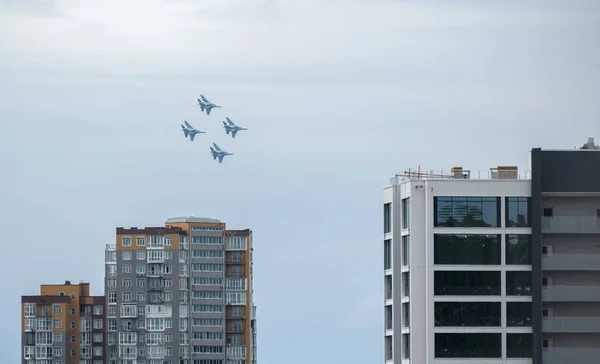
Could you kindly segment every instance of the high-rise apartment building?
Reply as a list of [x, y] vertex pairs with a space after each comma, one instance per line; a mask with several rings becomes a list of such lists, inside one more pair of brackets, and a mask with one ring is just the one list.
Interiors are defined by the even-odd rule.
[[256, 308], [253, 304], [252, 273], [252, 234], [250, 230], [227, 230], [225, 223], [215, 219], [190, 217], [168, 219], [164, 227], [128, 228], [116, 228], [116, 244], [106, 246], [106, 294], [107, 298], [108, 364], [256, 364]]
[[393, 177], [390, 186], [384, 189], [384, 358], [387, 363], [487, 363], [576, 364], [597, 363], [600, 357], [600, 179], [600, 151], [591, 139], [583, 148], [571, 150], [551, 150], [533, 149], [530, 153], [530, 165], [528, 171], [518, 171], [516, 167], [496, 167], [482, 173], [454, 167], [447, 175], [440, 172], [409, 172]]
[[30, 296], [22, 296], [22, 364], [105, 364], [105, 296], [90, 296], [90, 287], [89, 283], [72, 284], [67, 280], [64, 284], [48, 285], [41, 285], [40, 295]]

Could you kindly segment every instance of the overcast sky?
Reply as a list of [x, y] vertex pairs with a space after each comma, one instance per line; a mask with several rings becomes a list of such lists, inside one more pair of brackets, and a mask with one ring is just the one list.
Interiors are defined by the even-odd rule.
[[[0, 363], [20, 362], [20, 295], [38, 294], [40, 283], [91, 281], [93, 294], [103, 294], [104, 246], [114, 242], [115, 226], [160, 226], [169, 217], [191, 215], [221, 218], [232, 229], [252, 228], [255, 239], [255, 299], [258, 306], [258, 359], [260, 364], [373, 363], [383, 362], [382, 189], [394, 174], [409, 168], [449, 169], [454, 166], [483, 170], [500, 165], [526, 166], [530, 147], [571, 148], [582, 145], [590, 135], [600, 138], [600, 6], [597, 1], [508, 1], [210, 0], [46, 1], [0, 0], [0, 165], [0, 222], [5, 266], [0, 306], [5, 322], [0, 327]], [[248, 129], [233, 139], [225, 134], [221, 122], [226, 116]], [[185, 120], [206, 132], [192, 142], [184, 138], [179, 125]], [[210, 157], [210, 141], [235, 154], [219, 165]], [[195, 102], [200, 93], [223, 107], [205, 116]]]

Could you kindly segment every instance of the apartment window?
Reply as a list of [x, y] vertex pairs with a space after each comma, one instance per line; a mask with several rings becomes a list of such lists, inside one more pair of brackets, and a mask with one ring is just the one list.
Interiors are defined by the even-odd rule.
[[101, 305], [94, 305], [93, 309], [94, 315], [102, 315], [103, 313], [103, 306]]
[[72, 336], [70, 337], [71, 343], [75, 343], [76, 341], [76, 336]]
[[387, 270], [392, 268], [392, 241], [393, 240], [389, 239], [384, 241], [384, 269]]
[[62, 306], [58, 305], [54, 305], [53, 308], [53, 313], [56, 314], [62, 314]]
[[435, 302], [435, 327], [497, 327], [501, 326], [501, 302]]
[[60, 319], [54, 319], [53, 322], [53, 327], [59, 329], [57, 328], [62, 328], [62, 320]]
[[117, 302], [117, 295], [116, 291], [109, 291], [108, 294], [108, 303], [111, 304], [116, 304]]
[[516, 327], [531, 326], [532, 308], [532, 302], [506, 302], [506, 318], [508, 327]]
[[130, 274], [131, 272], [131, 265], [129, 264], [123, 264], [122, 267], [122, 273], [125, 274]]
[[138, 278], [136, 281], [136, 286], [140, 288], [145, 286], [145, 280], [142, 278]]
[[58, 343], [63, 341], [63, 333], [53, 333], [53, 342]]
[[96, 356], [102, 356], [103, 354], [103, 350], [102, 346], [94, 346], [93, 349], [93, 355]]
[[404, 235], [406, 236], [402, 236], [402, 265], [404, 266], [408, 266], [410, 262], [410, 252], [409, 248], [410, 244], [410, 236], [408, 235]]
[[501, 340], [502, 333], [462, 333], [458, 334], [450, 333], [436, 333], [434, 341], [435, 349], [435, 358], [501, 358], [501, 349], [502, 345]]
[[132, 252], [130, 251], [123, 251], [122, 254], [122, 260], [132, 260]]
[[116, 317], [117, 313], [117, 307], [114, 305], [109, 305], [107, 309], [107, 316], [110, 317]]
[[434, 271], [434, 295], [501, 295], [501, 271]]
[[543, 208], [543, 217], [553, 217], [553, 208], [549, 207], [551, 208]]
[[506, 197], [506, 227], [531, 227], [531, 197]]
[[506, 296], [531, 296], [532, 271], [506, 271]]
[[130, 287], [131, 285], [131, 279], [122, 279], [122, 287]]
[[219, 305], [192, 305], [192, 312], [222, 312], [223, 310], [223, 306]]
[[35, 308], [36, 308], [34, 303], [25, 303], [24, 306], [24, 313], [25, 317], [35, 317], [36, 315]]
[[[223, 297], [223, 291], [193, 291], [192, 294], [194, 299], [222, 299]], [[227, 292], [227, 294], [232, 293], [236, 293], [234, 292]], [[243, 291], [240, 293], [245, 294]]]
[[145, 270], [146, 266], [143, 264], [138, 264], [136, 267], [136, 273], [142, 275], [140, 274], [145, 274]]
[[126, 302], [131, 301], [132, 301], [132, 293], [130, 292], [123, 292], [122, 295], [122, 301]]
[[130, 247], [132, 245], [132, 241], [131, 237], [122, 237], [122, 246], [125, 247]]
[[410, 334], [402, 334], [403, 354], [403, 359], [410, 359]]
[[99, 319], [95, 319], [94, 321], [93, 319], [93, 325], [94, 329], [102, 329], [103, 327], [103, 320]]
[[467, 234], [434, 234], [434, 264], [449, 265], [501, 265], [501, 235]]
[[[223, 256], [223, 250], [192, 250], [192, 257], [197, 258], [222, 258]], [[181, 253], [185, 253], [185, 251], [180, 251], [180, 259], [182, 259], [181, 257]]]
[[410, 295], [410, 272], [403, 272], [402, 275], [402, 285], [403, 283], [402, 296], [405, 297], [409, 297]]
[[165, 291], [164, 294], [164, 298], [166, 302], [171, 302], [172, 300], [172, 292], [168, 291]]
[[71, 328], [74, 328], [72, 329], [76, 328], [76, 322], [71, 322]]
[[137, 292], [137, 301], [138, 301], [142, 302], [146, 300], [146, 296], [144, 292]]
[[223, 270], [223, 264], [209, 264], [196, 263], [192, 264], [192, 271], [217, 272], [222, 272]]
[[142, 250], [138, 250], [137, 252], [136, 250], [136, 259], [139, 260], [145, 260], [146, 258], [146, 252]]
[[221, 237], [198, 236], [197, 236], [193, 236], [192, 239], [192, 244], [211, 244], [222, 245], [223, 243], [223, 238]]
[[393, 351], [392, 336], [385, 336], [385, 359], [386, 361], [390, 361], [393, 360]]
[[392, 306], [385, 306], [385, 322], [386, 324], [385, 329], [388, 330], [392, 330], [393, 328], [393, 310]]
[[434, 227], [500, 227], [500, 197], [434, 197]]
[[515, 334], [507, 333], [506, 338], [506, 352], [507, 358], [532, 358], [532, 333], [519, 334]]
[[384, 233], [390, 233], [392, 228], [392, 218], [391, 203], [388, 203], [384, 204], [384, 210], [383, 214], [384, 218]]
[[146, 242], [145, 243], [145, 238], [143, 237], [137, 237], [136, 240], [136, 246], [145, 246]]
[[410, 326], [410, 303], [408, 302], [404, 302], [406, 303], [402, 303], [402, 327], [405, 328], [409, 328]]
[[510, 234], [506, 236], [506, 265], [531, 265], [531, 235]]
[[53, 350], [53, 356], [56, 357], [61, 357], [63, 353], [62, 354], [62, 349], [64, 348], [60, 347], [54, 347]]
[[172, 237], [167, 236], [166, 238], [165, 236], [164, 245], [167, 246], [172, 246]]
[[96, 343], [100, 343], [103, 342], [103, 334], [101, 333], [95, 333], [93, 337], [93, 341]]
[[410, 198], [404, 198], [406, 199], [402, 199], [402, 229], [408, 229], [410, 226]]

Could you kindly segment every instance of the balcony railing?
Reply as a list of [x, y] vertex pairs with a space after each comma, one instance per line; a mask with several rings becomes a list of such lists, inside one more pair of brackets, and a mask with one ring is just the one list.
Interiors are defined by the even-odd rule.
[[574, 271], [591, 270], [600, 270], [600, 254], [596, 254], [592, 253], [588, 254], [584, 253], [576, 254], [558, 254], [554, 253], [549, 255], [542, 255], [542, 270], [570, 270]]
[[571, 286], [553, 285], [553, 286], [542, 287], [542, 300], [550, 302], [596, 302], [600, 301], [600, 286]]
[[245, 328], [243, 327], [229, 327], [226, 329], [227, 333], [245, 333]]
[[546, 317], [542, 321], [543, 332], [550, 333], [600, 333], [600, 317]]
[[552, 217], [542, 217], [542, 233], [582, 234], [600, 234], [600, 218], [595, 216], [556, 216]]
[[551, 348], [543, 349], [543, 364], [597, 364], [600, 356], [600, 348], [586, 347], [573, 347], [571, 348]]

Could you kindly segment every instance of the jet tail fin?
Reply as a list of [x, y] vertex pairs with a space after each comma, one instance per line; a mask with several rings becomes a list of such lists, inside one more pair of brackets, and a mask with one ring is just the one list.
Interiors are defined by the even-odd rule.
[[185, 137], [188, 137], [189, 133], [186, 128], [182, 125], [181, 126], [184, 133]]

